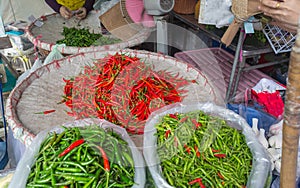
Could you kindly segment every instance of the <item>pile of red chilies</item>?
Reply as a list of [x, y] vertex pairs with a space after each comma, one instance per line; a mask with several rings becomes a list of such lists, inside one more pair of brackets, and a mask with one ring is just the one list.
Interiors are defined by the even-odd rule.
[[105, 119], [115, 124], [126, 128], [128, 132], [135, 134], [143, 134], [144, 124], [151, 112], [171, 103], [181, 102], [187, 90], [181, 89], [190, 82], [178, 75], [173, 75], [163, 70], [155, 71], [149, 66], [136, 57], [132, 57], [122, 54], [116, 54], [107, 56], [94, 62], [93, 66], [85, 66], [83, 72], [74, 78], [68, 79], [64, 79], [65, 84], [63, 100], [60, 102], [66, 104], [71, 110], [68, 114], [78, 119], [90, 117], [97, 117], [101, 119]]

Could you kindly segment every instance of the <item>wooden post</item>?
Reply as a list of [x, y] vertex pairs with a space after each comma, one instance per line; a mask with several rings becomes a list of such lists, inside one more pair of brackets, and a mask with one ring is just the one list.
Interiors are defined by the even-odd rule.
[[[283, 130], [283, 138], [281, 167], [280, 178], [280, 188], [296, 188], [296, 173], [297, 169], [298, 149], [299, 136], [300, 124], [300, 36], [298, 36], [296, 40], [295, 44], [291, 52], [288, 73], [287, 87], [286, 94], [284, 115]], [[298, 33], [300, 33], [300, 28], [298, 28]]]

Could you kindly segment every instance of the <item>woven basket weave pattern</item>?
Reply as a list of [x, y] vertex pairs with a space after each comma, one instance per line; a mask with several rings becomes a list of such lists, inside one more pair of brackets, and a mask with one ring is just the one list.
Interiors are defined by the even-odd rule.
[[232, 0], [232, 9], [231, 9], [236, 18], [239, 20], [245, 21], [246, 20], [250, 17], [259, 13], [262, 11], [258, 10], [258, 6], [260, 5], [260, 1], [258, 0]]
[[249, 17], [247, 9], [248, 7], [248, 0], [232, 0], [232, 11], [233, 13], [237, 18], [246, 19]]
[[175, 0], [175, 4], [173, 10], [175, 12], [181, 14], [193, 14], [195, 11], [195, 6], [197, 2], [196, 0]]

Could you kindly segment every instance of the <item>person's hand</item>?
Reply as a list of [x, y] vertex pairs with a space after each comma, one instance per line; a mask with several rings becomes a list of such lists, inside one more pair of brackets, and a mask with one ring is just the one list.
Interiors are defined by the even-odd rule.
[[270, 0], [261, 0], [261, 5], [257, 8], [260, 10], [267, 16], [271, 17], [273, 20], [270, 24], [278, 25], [280, 27], [285, 30], [292, 32], [297, 32], [298, 22], [299, 17], [300, 13], [300, 1], [298, 0], [286, 0], [282, 1]]
[[65, 6], [61, 6], [59, 10], [61, 16], [67, 19], [70, 19], [72, 16], [72, 14], [71, 10], [70, 10], [66, 7]]
[[79, 8], [76, 12], [75, 16], [79, 19], [80, 19], [80, 20], [85, 18], [87, 15], [87, 11], [85, 7], [80, 7], [82, 8]]

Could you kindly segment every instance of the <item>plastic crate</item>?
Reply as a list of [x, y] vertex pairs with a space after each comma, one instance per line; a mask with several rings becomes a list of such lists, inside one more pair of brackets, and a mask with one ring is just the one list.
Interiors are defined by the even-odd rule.
[[280, 53], [287, 52], [291, 51], [296, 39], [296, 34], [283, 30], [280, 27], [272, 25], [266, 24], [263, 30], [263, 32], [265, 35], [273, 50], [276, 54]]
[[[194, 50], [175, 53], [175, 57], [184, 61], [195, 67], [204, 73], [215, 87], [217, 88], [224, 100], [229, 82], [232, 69], [232, 64], [234, 60], [234, 56], [228, 52], [223, 49], [219, 48], [203, 48], [205, 49]], [[237, 88], [236, 96], [242, 96], [245, 91], [253, 87], [263, 78], [264, 78], [276, 81], [269, 76], [258, 70], [251, 70], [247, 71], [242, 71]], [[251, 66], [246, 64], [245, 67]], [[235, 83], [235, 79], [234, 77], [233, 83]], [[234, 99], [238, 101], [238, 98]], [[237, 95], [241, 93], [242, 95]]]

